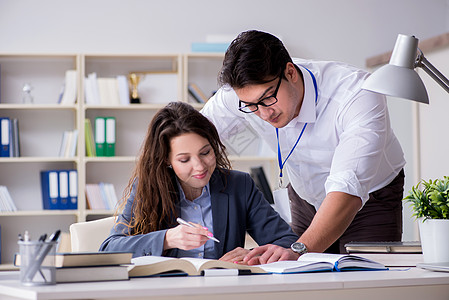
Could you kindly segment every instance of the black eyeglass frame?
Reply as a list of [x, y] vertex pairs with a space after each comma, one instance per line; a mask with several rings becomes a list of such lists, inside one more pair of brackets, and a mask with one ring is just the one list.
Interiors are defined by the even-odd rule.
[[[240, 111], [244, 113], [253, 113], [259, 110], [259, 105], [266, 107], [272, 106], [278, 102], [277, 95], [281, 82], [283, 78], [283, 73], [282, 71], [280, 77], [279, 75], [279, 80], [275, 89], [275, 90], [272, 95], [265, 97], [257, 102], [257, 103], [246, 104], [241, 100], [239, 98], [239, 111]], [[276, 100], [272, 103], [267, 105], [263, 102], [270, 98], [274, 98]], [[250, 111], [244, 111], [243, 109], [251, 107], [251, 106], [255, 106], [255, 109]]]

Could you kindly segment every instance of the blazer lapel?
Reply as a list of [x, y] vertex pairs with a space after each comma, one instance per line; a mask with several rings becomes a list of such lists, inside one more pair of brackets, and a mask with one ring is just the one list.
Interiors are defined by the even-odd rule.
[[220, 257], [223, 252], [224, 246], [226, 243], [225, 239], [227, 228], [228, 219], [229, 197], [227, 193], [222, 192], [224, 188], [222, 174], [216, 169], [213, 174], [210, 181], [211, 206], [212, 210], [214, 236], [221, 242], [219, 243], [215, 243], [215, 252], [217, 257]]

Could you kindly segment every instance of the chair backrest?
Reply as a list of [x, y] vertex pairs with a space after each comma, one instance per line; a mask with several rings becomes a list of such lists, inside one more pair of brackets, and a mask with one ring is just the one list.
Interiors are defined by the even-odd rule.
[[72, 252], [97, 252], [101, 244], [109, 235], [111, 230], [115, 223], [115, 217], [114, 216], [96, 220], [84, 222], [76, 223], [70, 225], [71, 245]]

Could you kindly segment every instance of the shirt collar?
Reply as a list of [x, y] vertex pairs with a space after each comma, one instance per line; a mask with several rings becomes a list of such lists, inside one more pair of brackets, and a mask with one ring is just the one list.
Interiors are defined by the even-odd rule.
[[297, 65], [302, 73], [304, 82], [304, 96], [300, 111], [297, 117], [291, 120], [285, 127], [293, 127], [297, 125], [297, 123], [314, 123], [316, 120], [316, 105], [315, 101], [317, 96], [316, 97], [315, 87], [311, 75], [307, 69], [300, 65]]

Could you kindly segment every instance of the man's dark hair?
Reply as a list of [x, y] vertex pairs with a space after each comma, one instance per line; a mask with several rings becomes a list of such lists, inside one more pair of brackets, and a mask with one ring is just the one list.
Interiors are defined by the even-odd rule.
[[268, 33], [254, 30], [250, 30], [239, 34], [231, 43], [227, 50], [223, 61], [223, 65], [218, 80], [221, 85], [228, 85], [234, 88], [241, 88], [247, 85], [254, 84], [262, 84], [271, 81], [275, 77], [281, 75], [287, 63], [292, 61], [291, 57], [281, 41], [276, 37]]

